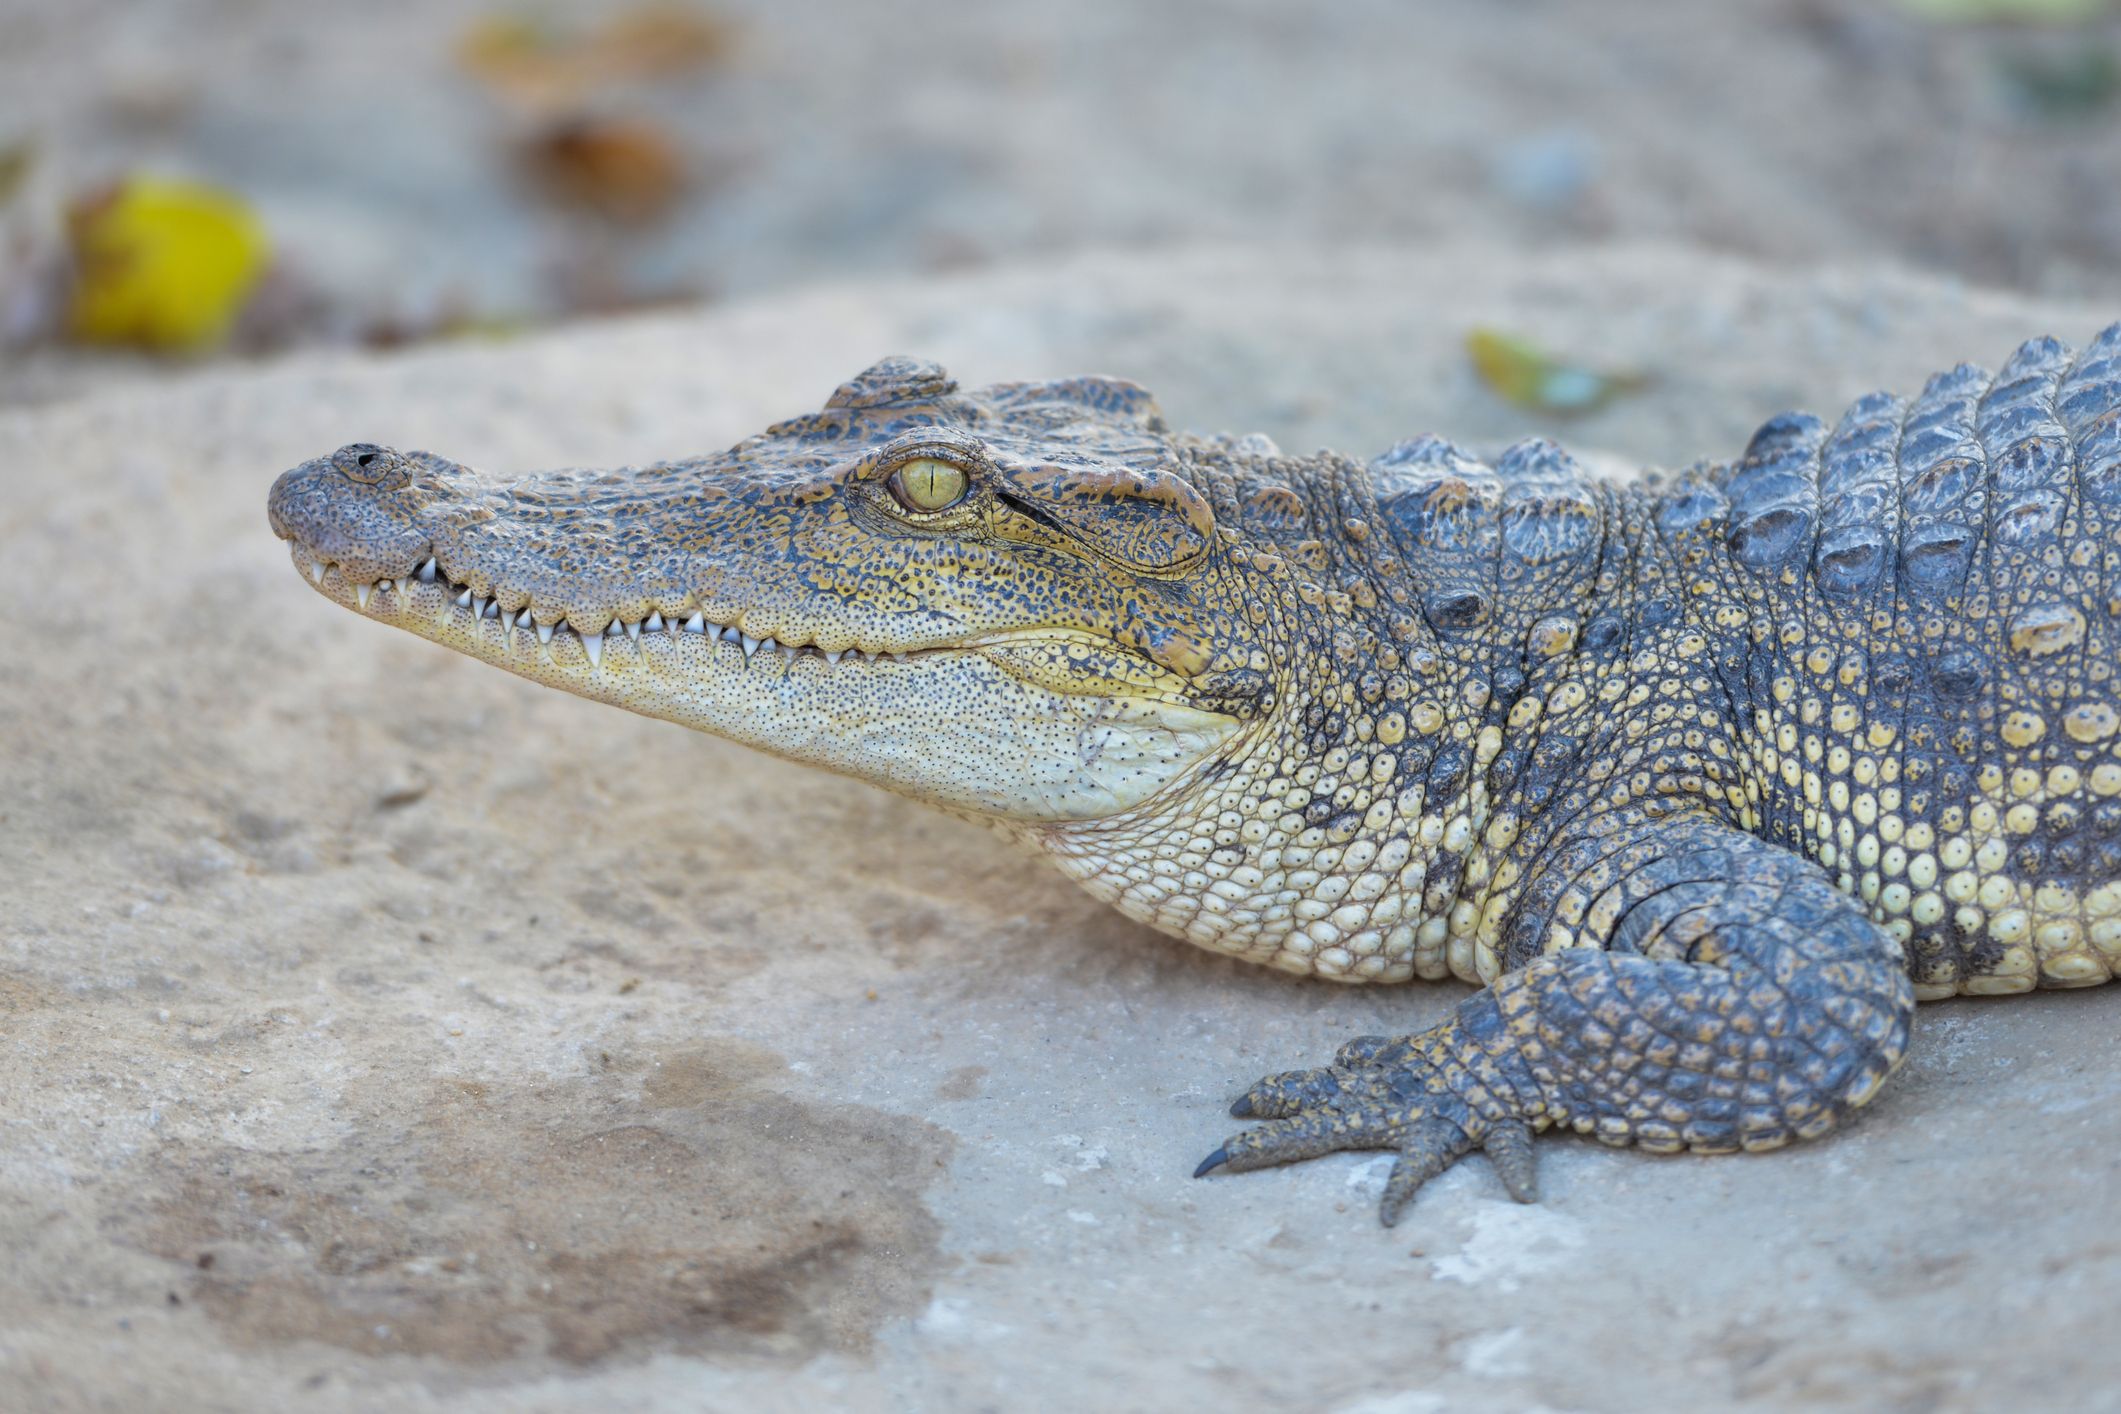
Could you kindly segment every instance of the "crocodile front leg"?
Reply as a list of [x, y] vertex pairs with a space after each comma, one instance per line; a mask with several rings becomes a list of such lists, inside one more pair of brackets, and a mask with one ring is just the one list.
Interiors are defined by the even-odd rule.
[[1330, 1067], [1267, 1077], [1234, 1104], [1233, 1115], [1267, 1121], [1232, 1137], [1196, 1171], [1253, 1169], [1341, 1150], [1394, 1150], [1399, 1156], [1383, 1196], [1381, 1219], [1390, 1226], [1421, 1184], [1476, 1147], [1484, 1148], [1514, 1198], [1533, 1198], [1532, 1134], [1557, 1126], [1661, 1152], [1761, 1150], [1824, 1134], [1873, 1096], [1904, 1053], [1915, 1003], [1899, 944], [1810, 862], [1695, 810], [1657, 820], [1629, 807], [1586, 820], [1541, 847], [1503, 937], [1504, 973], [1437, 1027], [1405, 1038], [1361, 1038], [1344, 1046]]

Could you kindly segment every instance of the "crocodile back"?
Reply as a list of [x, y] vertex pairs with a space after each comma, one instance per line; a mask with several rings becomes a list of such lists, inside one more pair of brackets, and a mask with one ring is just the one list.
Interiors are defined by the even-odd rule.
[[1748, 745], [1770, 785], [1759, 812], [1761, 829], [1816, 856], [1912, 946], [1917, 982], [1931, 990], [1998, 991], [2105, 981], [2121, 964], [2121, 689], [2121, 324], [2078, 353], [2052, 338], [2024, 343], [1995, 374], [1968, 364], [1934, 376], [1912, 400], [1877, 392], [1856, 401], [1834, 426], [1798, 413], [1765, 423], [1738, 461], [1689, 480], [1659, 502], [1658, 526], [1676, 540], [1719, 542], [1729, 586], [1749, 607], [1753, 642], [1731, 687], [1747, 706]]

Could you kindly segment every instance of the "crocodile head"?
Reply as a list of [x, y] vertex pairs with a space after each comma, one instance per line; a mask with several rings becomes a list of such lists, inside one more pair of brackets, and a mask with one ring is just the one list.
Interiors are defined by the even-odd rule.
[[283, 473], [270, 492], [269, 519], [307, 581], [339, 604], [538, 681], [865, 779], [951, 809], [1024, 823], [1102, 819], [1123, 813], [1198, 773], [1268, 709], [1261, 602], [1200, 488], [1188, 480], [1150, 397], [1134, 384], [1100, 379], [1002, 385], [964, 394], [935, 365], [892, 358], [841, 386], [822, 411], [782, 422], [718, 455], [616, 472], [569, 471], [496, 481], [436, 455], [357, 443]]

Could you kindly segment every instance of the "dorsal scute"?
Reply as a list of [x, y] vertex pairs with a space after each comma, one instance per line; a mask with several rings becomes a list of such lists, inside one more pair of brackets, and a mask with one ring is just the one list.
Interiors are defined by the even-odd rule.
[[1534, 567], [1580, 554], [1596, 542], [1599, 532], [1598, 503], [1586, 471], [1568, 451], [1550, 439], [1535, 437], [1522, 440], [1507, 448], [1495, 464], [1502, 485], [1502, 541], [1507, 552]]
[[1988, 457], [1980, 430], [1994, 385], [1985, 370], [1966, 364], [1932, 379], [1907, 412], [1899, 458], [1900, 495], [1910, 516], [1937, 515], [1978, 516]]
[[1812, 559], [1816, 582], [1829, 594], [1855, 595], [1875, 589], [1893, 558], [1898, 515], [1898, 456], [1906, 404], [1888, 393], [1872, 393], [1853, 403], [1819, 449], [1819, 521]]
[[1730, 514], [1731, 504], [1723, 486], [1716, 481], [1714, 467], [1701, 466], [1690, 470], [1657, 499], [1655, 513], [1657, 529], [1664, 535], [1677, 537], [1713, 531], [1724, 524]]
[[1981, 526], [1995, 544], [2020, 550], [2058, 531], [2077, 473], [2077, 457], [2066, 411], [2073, 379], [2095, 358], [2096, 345], [2079, 358], [2056, 339], [2035, 339], [2018, 347], [1979, 402], [1973, 433], [1985, 459], [1987, 476], [1953, 518], [1970, 526]]
[[1429, 435], [1398, 443], [1368, 464], [1380, 513], [1410, 552], [1471, 555], [1493, 550], [1498, 532], [1504, 483], [1492, 467], [1443, 437]]
[[2058, 413], [2057, 400], [2072, 361], [2068, 348], [2053, 340], [2036, 340], [2019, 347], [1980, 403], [1976, 420], [1976, 436], [1986, 456], [1994, 489], [2003, 498], [2047, 486], [2067, 475], [2069, 434]]
[[1828, 434], [1824, 423], [1808, 413], [1785, 413], [1769, 420], [1757, 430], [1725, 486], [1731, 505], [1727, 534], [1734, 554], [1745, 567], [1759, 571], [1781, 568], [1806, 549], [1814, 531], [1818, 509], [1817, 471], [1820, 449]]
[[[1919, 395], [1900, 413], [1882, 483], [1883, 499], [1862, 513], [1876, 517], [1878, 555], [1868, 584], [1875, 587], [1878, 573], [1896, 565], [1900, 575], [1931, 590], [1955, 592], [1964, 575], [1976, 540], [1986, 476], [1986, 456], [1976, 433], [1978, 410], [1993, 381], [1986, 368], [1964, 363], [1930, 378]], [[1834, 548], [1841, 558], [1830, 562], [1823, 538], [1816, 570], [1827, 587], [1848, 587], [1850, 551], [1838, 541]]]
[[1475, 455], [1446, 438], [1436, 434], [1425, 434], [1397, 442], [1369, 462], [1369, 468], [1382, 487], [1387, 481], [1418, 482], [1429, 480], [1438, 473], [1472, 477], [1482, 475], [1493, 476], [1493, 471]]
[[2076, 489], [2089, 500], [2102, 506], [2121, 506], [2121, 322], [2102, 331], [2071, 370], [2058, 391], [2057, 411], [2068, 433], [2075, 466]]

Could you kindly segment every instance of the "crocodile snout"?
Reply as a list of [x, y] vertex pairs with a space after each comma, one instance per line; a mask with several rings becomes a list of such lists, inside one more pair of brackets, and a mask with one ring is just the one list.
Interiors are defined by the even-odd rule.
[[268, 517], [275, 535], [298, 544], [319, 559], [344, 566], [349, 574], [376, 578], [403, 573], [417, 550], [423, 552], [429, 538], [421, 513], [435, 489], [419, 459], [373, 443], [352, 443], [331, 454], [302, 463], [278, 476], [268, 496]]

